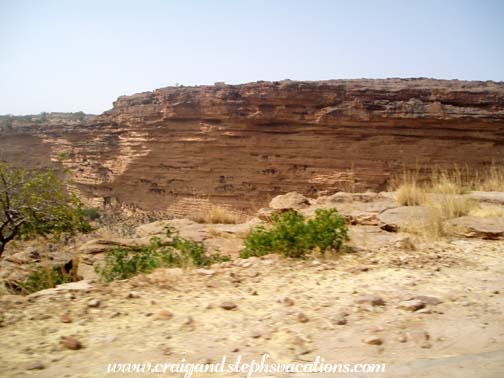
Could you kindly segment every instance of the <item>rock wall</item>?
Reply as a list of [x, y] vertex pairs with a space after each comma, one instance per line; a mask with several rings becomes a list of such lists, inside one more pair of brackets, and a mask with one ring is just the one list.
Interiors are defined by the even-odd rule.
[[327, 194], [341, 190], [385, 189], [391, 176], [407, 168], [417, 168], [426, 175], [432, 167], [451, 168], [456, 164], [475, 169], [491, 163], [504, 164], [504, 83], [409, 79], [364, 80], [258, 82], [240, 85], [217, 84], [213, 86], [171, 87], [119, 98], [111, 110], [78, 126], [39, 125], [2, 133], [0, 140], [0, 158], [25, 164], [44, 165], [61, 162], [69, 171], [77, 192], [94, 205], [117, 203], [126, 208], [186, 215], [214, 203], [245, 211], [262, 206], [277, 194], [294, 190], [311, 196]]

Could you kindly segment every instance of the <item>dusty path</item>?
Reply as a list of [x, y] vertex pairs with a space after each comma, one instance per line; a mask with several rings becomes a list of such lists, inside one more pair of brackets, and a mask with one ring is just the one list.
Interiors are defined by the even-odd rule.
[[[292, 261], [269, 257], [262, 259], [240, 260], [200, 271], [160, 270], [150, 276], [109, 284], [93, 284], [89, 290], [38, 296], [18, 304], [10, 297], [2, 297], [4, 325], [0, 330], [0, 375], [7, 377], [63, 377], [150, 376], [146, 374], [106, 374], [109, 363], [172, 362], [218, 362], [224, 354], [231, 360], [240, 354], [245, 359], [260, 359], [262, 353], [268, 353], [272, 362], [309, 362], [319, 355], [329, 362], [359, 363], [387, 363], [386, 374], [356, 374], [339, 376], [430, 377], [504, 377], [504, 262], [502, 258], [503, 241], [460, 240], [451, 242], [439, 242], [414, 251], [360, 252], [325, 261]], [[400, 302], [415, 296], [427, 296], [439, 299], [442, 303], [426, 305], [424, 309], [413, 311], [397, 308]], [[61, 337], [74, 336], [84, 345], [82, 350], [68, 350], [60, 346]], [[373, 337], [381, 339], [382, 345], [370, 345], [363, 341]], [[378, 296], [386, 305], [373, 305], [368, 296]], [[296, 374], [300, 377], [321, 377], [338, 376], [329, 374]], [[222, 302], [231, 302], [237, 306], [233, 311], [221, 308]], [[26, 370], [37, 361], [45, 365], [43, 370]], [[99, 307], [89, 307], [89, 299], [99, 299]], [[72, 323], [63, 323], [61, 317], [66, 312]], [[152, 376], [183, 376], [176, 374], [152, 374]], [[263, 378], [269, 374], [255, 374]]]

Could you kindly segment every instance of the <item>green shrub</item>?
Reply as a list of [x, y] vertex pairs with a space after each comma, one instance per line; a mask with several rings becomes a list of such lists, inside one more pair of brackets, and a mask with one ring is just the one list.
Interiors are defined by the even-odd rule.
[[63, 266], [56, 266], [52, 267], [46, 266], [41, 266], [30, 274], [25, 280], [17, 284], [15, 288], [11, 287], [12, 292], [20, 292], [23, 294], [29, 294], [38, 291], [55, 287], [61, 284], [78, 281], [79, 279], [76, 273], [76, 267], [69, 272], [67, 272]]
[[343, 219], [335, 209], [326, 210], [324, 209], [317, 209], [315, 213], [315, 218], [305, 221], [303, 215], [293, 210], [273, 215], [273, 223], [271, 227], [267, 229], [262, 226], [258, 227], [249, 234], [245, 241], [245, 248], [240, 252], [240, 257], [245, 258], [253, 256], [260, 256], [272, 253], [279, 253], [287, 257], [302, 258], [316, 249], [321, 253], [340, 249], [348, 238], [348, 230]]
[[82, 210], [82, 214], [87, 220], [92, 221], [96, 221], [100, 219], [101, 217], [101, 215], [98, 209], [96, 208], [83, 208]]
[[169, 227], [167, 230], [167, 236], [172, 238], [172, 242], [167, 245], [163, 244], [160, 239], [155, 237], [150, 240], [150, 245], [143, 247], [119, 247], [106, 253], [104, 265], [96, 267], [96, 270], [103, 280], [107, 282], [120, 279], [127, 279], [141, 273], [148, 273], [157, 268], [162, 267], [183, 267], [192, 266], [201, 267], [208, 266], [212, 264], [229, 260], [229, 256], [223, 256], [218, 253], [208, 254], [207, 253], [203, 243], [182, 238]]

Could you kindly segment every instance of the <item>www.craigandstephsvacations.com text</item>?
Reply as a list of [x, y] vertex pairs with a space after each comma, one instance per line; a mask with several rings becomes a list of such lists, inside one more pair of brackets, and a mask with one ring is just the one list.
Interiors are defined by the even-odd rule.
[[300, 363], [293, 362], [289, 363], [268, 362], [269, 354], [263, 354], [260, 360], [243, 361], [242, 356], [237, 356], [234, 360], [229, 359], [224, 355], [218, 363], [192, 363], [188, 362], [184, 359], [177, 363], [153, 363], [149, 362], [135, 363], [111, 363], [107, 365], [106, 372], [111, 374], [116, 373], [141, 373], [150, 374], [154, 373], [165, 374], [184, 373], [184, 378], [189, 378], [196, 373], [208, 373], [212, 374], [239, 373], [246, 374], [247, 378], [251, 378], [255, 374], [302, 373], [385, 373], [386, 364], [381, 363], [354, 363], [356, 364], [327, 362], [324, 358], [317, 356], [312, 362]]

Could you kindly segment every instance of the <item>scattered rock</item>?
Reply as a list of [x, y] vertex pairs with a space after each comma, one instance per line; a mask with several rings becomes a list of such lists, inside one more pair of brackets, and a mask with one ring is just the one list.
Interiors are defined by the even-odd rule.
[[237, 308], [237, 306], [236, 304], [232, 302], [227, 301], [222, 303], [221, 303], [220, 307], [225, 310], [232, 310]]
[[439, 298], [431, 296], [427, 296], [419, 295], [411, 298], [410, 299], [422, 301], [424, 303], [428, 305], [437, 305], [442, 303], [442, 302]]
[[185, 316], [187, 317], [184, 317], [180, 326], [180, 330], [189, 331], [193, 331], [195, 328], [195, 324], [193, 317], [189, 316]]
[[483, 202], [501, 205], [504, 205], [504, 192], [490, 192], [478, 191], [474, 191], [469, 194], [470, 198], [479, 202]]
[[363, 340], [366, 344], [373, 345], [382, 345], [384, 342], [385, 341], [381, 338], [377, 336], [371, 336]]
[[157, 318], [157, 319], [162, 320], [169, 320], [173, 318], [173, 313], [167, 310], [162, 310], [158, 313]]
[[287, 306], [292, 306], [296, 303], [291, 298], [287, 297], [282, 297], [284, 298], [280, 298], [276, 301], [279, 303], [281, 303]]
[[410, 339], [414, 341], [414, 342], [422, 347], [423, 347], [424, 344], [430, 340], [430, 335], [427, 331], [421, 330], [412, 330], [407, 333], [408, 339]]
[[355, 303], [360, 304], [367, 304], [373, 306], [385, 306], [386, 302], [381, 297], [373, 295], [364, 295], [362, 296], [361, 296], [355, 300]]
[[302, 323], [305, 323], [309, 321], [309, 319], [304, 313], [300, 312], [297, 315], [297, 320]]
[[140, 294], [134, 291], [132, 291], [128, 293], [127, 298], [130, 299], [140, 298]]
[[82, 348], [83, 347], [80, 341], [73, 337], [64, 337], [61, 342], [62, 346], [67, 349], [72, 350], [78, 350]]
[[251, 337], [255, 339], [256, 339], [261, 337], [261, 333], [257, 331], [254, 331], [251, 333]]
[[349, 312], [345, 311], [347, 310], [343, 310], [338, 313], [334, 315], [329, 318], [332, 325], [346, 325], [347, 323], [347, 317], [349, 316]]
[[416, 311], [425, 307], [426, 304], [422, 301], [417, 299], [415, 299], [411, 300], [403, 301], [398, 304], [398, 308], [409, 311]]
[[60, 316], [60, 321], [63, 323], [72, 323], [72, 319], [69, 315], [65, 313]]
[[310, 201], [304, 196], [296, 192], [291, 192], [286, 194], [277, 196], [272, 199], [269, 205], [271, 209], [279, 210], [290, 209], [294, 209], [296, 210], [305, 208], [310, 206]]
[[196, 273], [203, 276], [211, 276], [215, 274], [215, 272], [214, 270], [206, 269], [198, 269], [197, 268]]
[[26, 367], [26, 370], [40, 370], [45, 369], [45, 365], [41, 362], [39, 361], [37, 361], [30, 364]]
[[426, 207], [416, 206], [403, 206], [386, 210], [378, 215], [378, 220], [382, 229], [388, 231], [396, 232], [402, 229], [406, 229], [414, 227], [422, 227], [428, 225], [432, 219], [434, 210]]
[[447, 222], [453, 233], [457, 235], [470, 238], [493, 239], [504, 239], [504, 218], [496, 217], [484, 218], [473, 216], [464, 216], [453, 219]]
[[406, 335], [402, 334], [400, 334], [397, 339], [398, 342], [403, 343], [407, 342], [408, 339]]
[[94, 299], [90, 299], [87, 303], [88, 307], [92, 308], [96, 308], [100, 306], [101, 302], [99, 299], [93, 298]]

